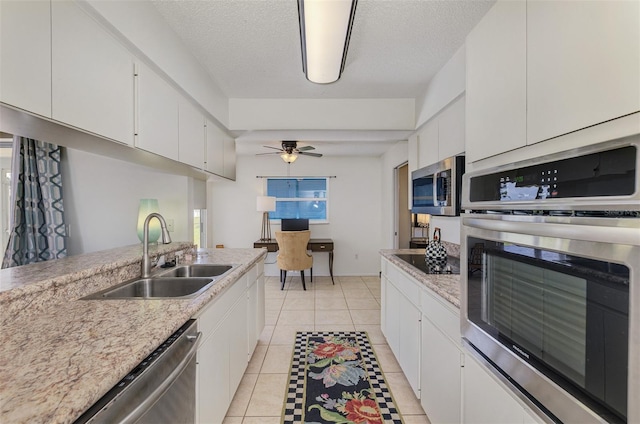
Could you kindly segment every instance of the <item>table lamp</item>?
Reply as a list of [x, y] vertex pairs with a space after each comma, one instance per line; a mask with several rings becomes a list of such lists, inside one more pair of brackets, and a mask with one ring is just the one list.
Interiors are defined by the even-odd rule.
[[262, 228], [260, 241], [267, 241], [271, 239], [270, 223], [269, 216], [269, 212], [276, 210], [276, 197], [268, 196], [257, 196], [257, 212], [263, 212]]

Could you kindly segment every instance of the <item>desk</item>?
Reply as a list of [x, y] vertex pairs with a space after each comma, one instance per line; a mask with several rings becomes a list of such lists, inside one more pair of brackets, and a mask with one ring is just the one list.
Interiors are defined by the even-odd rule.
[[[329, 255], [329, 267], [331, 279], [334, 284], [333, 273], [333, 258], [334, 244], [332, 239], [317, 239], [311, 238], [308, 243], [307, 250], [314, 252], [327, 252]], [[276, 239], [271, 239], [267, 240], [259, 240], [253, 243], [254, 248], [267, 248], [267, 252], [274, 252], [278, 251], [278, 245]]]

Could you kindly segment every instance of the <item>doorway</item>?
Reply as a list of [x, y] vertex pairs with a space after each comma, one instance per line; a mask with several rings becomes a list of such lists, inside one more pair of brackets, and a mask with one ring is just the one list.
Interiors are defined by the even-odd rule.
[[408, 163], [404, 163], [395, 169], [396, 182], [395, 187], [396, 208], [395, 231], [395, 244], [394, 248], [399, 249], [406, 249], [410, 248], [411, 230], [411, 213], [409, 209], [409, 168]]

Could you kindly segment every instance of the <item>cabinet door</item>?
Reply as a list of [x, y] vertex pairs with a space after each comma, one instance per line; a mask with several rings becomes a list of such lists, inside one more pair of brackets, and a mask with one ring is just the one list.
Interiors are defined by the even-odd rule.
[[230, 179], [235, 180], [236, 176], [236, 153], [235, 140], [227, 137], [223, 139], [224, 156], [223, 176]]
[[482, 366], [470, 355], [466, 355], [463, 371], [463, 422], [477, 424], [505, 424], [522, 423], [525, 419], [530, 420], [530, 415], [526, 412], [525, 408], [518, 403], [511, 394], [489, 375], [489, 371]]
[[420, 344], [421, 334], [420, 325], [421, 315], [419, 311], [407, 298], [400, 294], [400, 304], [397, 312], [399, 316], [399, 350], [398, 361], [409, 383], [417, 397], [420, 398]]
[[438, 162], [439, 154], [439, 140], [438, 136], [439, 126], [438, 119], [434, 118], [426, 124], [418, 136], [418, 152], [419, 156], [418, 163], [418, 169]]
[[175, 90], [165, 81], [145, 65], [138, 64], [137, 88], [138, 98], [137, 105], [138, 109], [137, 114], [137, 134], [136, 147], [146, 150], [173, 160], [179, 160], [179, 125], [178, 96]]
[[221, 326], [208, 338], [204, 340], [198, 350], [197, 357], [197, 423], [222, 423], [232, 398], [228, 382], [230, 378], [228, 332], [226, 326]]
[[203, 169], [205, 161], [205, 135], [204, 118], [197, 108], [185, 99], [180, 97], [179, 106], [179, 152], [178, 156], [180, 162], [190, 165], [199, 169]]
[[248, 364], [249, 359], [248, 355], [247, 320], [247, 305], [246, 296], [243, 297], [237, 301], [225, 321], [225, 325], [228, 325], [229, 337], [228, 342], [230, 355], [229, 360], [229, 387], [232, 398], [233, 397]]
[[51, 6], [49, 1], [4, 1], [0, 2], [0, 101], [42, 116], [51, 117]]
[[247, 317], [248, 349], [248, 359], [250, 360], [252, 354], [257, 344], [259, 333], [257, 332], [258, 310], [258, 282], [256, 280], [249, 288], [247, 292]]
[[223, 176], [224, 172], [224, 141], [226, 136], [214, 123], [207, 119], [206, 124], [206, 161], [205, 170], [218, 175]]
[[438, 118], [438, 159], [442, 160], [446, 158], [461, 154], [465, 151], [465, 98], [463, 97], [444, 109]]
[[264, 330], [266, 317], [265, 312], [265, 279], [264, 274], [260, 274], [256, 283], [257, 287], [257, 294], [256, 317], [256, 334], [258, 339]]
[[399, 319], [400, 297], [402, 296], [398, 289], [389, 281], [387, 281], [386, 288], [385, 315], [385, 330], [384, 334], [391, 349], [397, 358], [399, 355], [400, 320]]
[[465, 127], [466, 139], [466, 161], [471, 162], [524, 146], [526, 141], [526, 1], [498, 1], [466, 38], [466, 123]]
[[52, 66], [52, 118], [79, 128], [129, 145], [133, 145], [134, 131], [134, 67], [132, 55], [114, 38], [74, 2], [64, 1], [53, 1], [51, 5], [52, 9], [52, 41], [51, 48]]
[[640, 3], [636, 1], [589, 1], [527, 1], [527, 144], [541, 141], [635, 112], [640, 110]]
[[422, 337], [420, 382], [421, 392], [421, 405], [432, 423], [461, 423], [461, 381], [462, 377], [461, 358], [462, 353], [458, 347], [436, 327], [427, 317], [423, 316], [421, 324]]

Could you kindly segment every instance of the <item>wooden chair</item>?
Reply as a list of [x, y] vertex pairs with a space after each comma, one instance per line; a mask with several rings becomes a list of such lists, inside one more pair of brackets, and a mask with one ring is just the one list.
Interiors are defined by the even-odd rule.
[[304, 231], [275, 231], [276, 239], [278, 246], [277, 264], [280, 270], [281, 286], [282, 291], [286, 280], [286, 275], [287, 271], [300, 271], [302, 281], [303, 289], [306, 290], [304, 270], [311, 269], [311, 283], [313, 280], [313, 273], [312, 269], [313, 261], [313, 257], [307, 253], [307, 247], [310, 237], [310, 230]]

